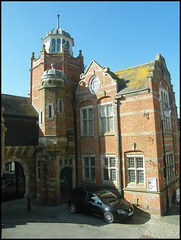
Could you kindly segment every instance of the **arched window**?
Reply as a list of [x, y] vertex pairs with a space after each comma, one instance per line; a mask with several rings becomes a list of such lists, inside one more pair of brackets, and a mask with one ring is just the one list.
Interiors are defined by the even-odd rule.
[[52, 39], [52, 52], [55, 52], [55, 39]]
[[70, 55], [70, 44], [68, 40], [66, 44], [67, 44], [67, 50]]
[[48, 103], [47, 106], [47, 118], [48, 120], [52, 120], [54, 116], [54, 114], [53, 103]]
[[60, 39], [57, 39], [57, 52], [60, 52]]
[[62, 44], [63, 47], [64, 43], [66, 43], [65, 39], [63, 39]]
[[62, 114], [63, 112], [63, 100], [59, 98], [58, 101], [57, 106], [58, 110], [57, 108], [58, 112], [58, 113]]
[[41, 109], [40, 114], [40, 124], [43, 124], [43, 111]]

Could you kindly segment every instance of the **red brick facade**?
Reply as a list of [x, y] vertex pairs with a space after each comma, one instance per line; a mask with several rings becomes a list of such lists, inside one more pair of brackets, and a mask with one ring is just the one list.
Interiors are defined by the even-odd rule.
[[[92, 61], [79, 84], [76, 94], [76, 103], [78, 150], [78, 184], [83, 185], [87, 184], [97, 185], [101, 187], [115, 187], [120, 190], [123, 196], [131, 202], [141, 207], [154, 214], [161, 215], [165, 213], [166, 209], [166, 193], [169, 197], [169, 205], [175, 192], [179, 185], [180, 168], [179, 153], [179, 141], [177, 119], [177, 114], [172, 86], [169, 79], [169, 74], [165, 66], [164, 70], [165, 80], [159, 70], [163, 68], [164, 60], [159, 54], [159, 58], [155, 61], [153, 69], [149, 70], [148, 84], [146, 89], [125, 94], [121, 94], [117, 93], [117, 86], [119, 79], [115, 80], [115, 76], [107, 69], [98, 65], [95, 61]], [[171, 118], [172, 129], [168, 131], [164, 131], [165, 149], [166, 154], [170, 152], [174, 154], [174, 175], [167, 184], [167, 194], [164, 175], [163, 148], [163, 141], [160, 117], [159, 97], [159, 89], [161, 85], [169, 92], [169, 101], [172, 109]], [[129, 166], [127, 156], [142, 156], [143, 160], [142, 166], [143, 179], [140, 177], [141, 184], [129, 184]], [[100, 119], [101, 117], [100, 106], [108, 103], [112, 106], [113, 114], [114, 132], [100, 133], [101, 124]], [[87, 108], [93, 107], [93, 124], [94, 128], [92, 136], [83, 136], [81, 132], [83, 127], [83, 118], [80, 112]], [[111, 174], [109, 177], [109, 181], [105, 181], [106, 176], [101, 156], [115, 156], [116, 162], [116, 182], [111, 180]], [[95, 156], [95, 179], [85, 179], [89, 177], [84, 162], [84, 156]], [[90, 80], [93, 75], [99, 76], [100, 84], [99, 91], [95, 94], [91, 94], [89, 87]], [[150, 178], [156, 181], [157, 190], [151, 191], [148, 187], [148, 179]], [[115, 99], [119, 101], [118, 112], [118, 130], [116, 124], [116, 104]], [[121, 186], [119, 178], [119, 159], [118, 152], [120, 148], [120, 158]], [[119, 149], [117, 138], [118, 134], [120, 144]], [[136, 172], [140, 172], [139, 167]]]
[[[164, 59], [160, 54], [156, 55], [156, 59], [152, 62], [113, 73], [106, 67], [102, 67], [94, 61], [91, 62], [85, 73], [81, 51], [77, 59], [70, 55], [65, 48], [62, 53], [53, 54], [47, 53], [43, 47], [39, 59], [34, 59], [34, 52], [31, 59], [31, 95], [32, 103], [39, 113], [39, 125], [40, 129], [39, 144], [40, 149], [37, 155], [37, 196], [43, 200], [52, 203], [59, 203], [63, 198], [66, 178], [69, 174], [72, 188], [78, 185], [92, 185], [102, 187], [117, 188], [126, 199], [149, 212], [158, 215], [163, 215], [167, 209], [167, 202], [170, 205], [176, 190], [179, 186], [180, 166], [180, 155], [176, 105], [172, 83]], [[61, 71], [65, 77], [60, 88], [52, 87], [46, 88], [42, 87], [41, 78], [43, 73], [50, 68], [53, 62], [55, 69]], [[165, 119], [162, 113], [166, 103], [171, 109], [171, 117]], [[52, 119], [48, 119], [48, 105], [52, 106], [53, 115]], [[58, 112], [60, 98], [63, 102], [63, 115]], [[167, 177], [167, 184], [165, 178], [165, 168]]]
[[[33, 106], [35, 107], [39, 114], [39, 151], [36, 156], [37, 169], [37, 197], [41, 198], [44, 201], [51, 203], [58, 204], [65, 196], [66, 190], [62, 192], [65, 182], [66, 175], [60, 173], [64, 171], [69, 171], [69, 181], [71, 181], [69, 188], [75, 187], [76, 181], [76, 169], [75, 146], [74, 115], [73, 103], [74, 99], [74, 92], [79, 81], [79, 77], [82, 72], [84, 67], [83, 62], [83, 58], [80, 51], [79, 57], [75, 58], [68, 54], [66, 48], [62, 53], [52, 54], [47, 54], [44, 48], [42, 49], [39, 59], [35, 59], [33, 54], [31, 60], [31, 97]], [[42, 75], [46, 70], [51, 69], [51, 64], [54, 64], [54, 69], [61, 71], [64, 77], [56, 83], [55, 77], [49, 78], [50, 84], [45, 87], [42, 84]], [[48, 118], [48, 109], [49, 105], [52, 109], [52, 117]], [[61, 99], [62, 110], [59, 110], [59, 102]], [[55, 84], [59, 84], [57, 87], [51, 82], [55, 81]]]

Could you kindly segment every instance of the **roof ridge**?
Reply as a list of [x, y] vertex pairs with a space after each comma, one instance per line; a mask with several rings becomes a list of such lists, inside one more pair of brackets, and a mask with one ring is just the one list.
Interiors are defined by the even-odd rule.
[[130, 69], [138, 67], [144, 65], [154, 62], [156, 61], [154, 60], [151, 61], [143, 64], [141, 64], [131, 67], [120, 70], [114, 71], [114, 73], [119, 72], [121, 71]]
[[7, 96], [14, 97], [18, 98], [16, 97], [21, 98], [26, 98], [31, 99], [28, 97], [20, 96], [9, 94], [3, 94], [2, 92], [1, 96]]

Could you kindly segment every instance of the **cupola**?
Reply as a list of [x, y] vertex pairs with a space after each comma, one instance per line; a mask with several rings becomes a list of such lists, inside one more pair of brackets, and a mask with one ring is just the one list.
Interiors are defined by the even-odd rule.
[[41, 88], [48, 87], [58, 87], [62, 86], [63, 83], [65, 79], [65, 74], [59, 70], [55, 69], [54, 70], [54, 65], [52, 62], [51, 67], [51, 69], [46, 69], [48, 70], [44, 71], [41, 77]]
[[57, 28], [55, 29], [53, 29], [46, 34], [42, 40], [41, 38], [42, 44], [46, 45], [45, 46], [45, 49], [47, 53], [51, 54], [55, 54], [60, 53], [63, 51], [63, 47], [65, 43], [66, 45], [66, 47], [69, 55], [70, 54], [72, 57], [73, 55], [72, 47], [74, 46], [74, 40], [68, 32], [60, 28], [59, 27], [59, 14], [57, 14]]

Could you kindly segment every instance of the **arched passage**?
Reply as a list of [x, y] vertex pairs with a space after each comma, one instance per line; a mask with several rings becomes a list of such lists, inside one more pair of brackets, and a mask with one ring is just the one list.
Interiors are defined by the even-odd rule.
[[60, 188], [61, 196], [61, 200], [67, 199], [72, 189], [72, 169], [68, 167], [66, 167], [62, 169], [60, 173]]
[[12, 158], [5, 161], [5, 163], [4, 172], [2, 180], [2, 200], [10, 200], [19, 198], [23, 198], [25, 195], [25, 194], [29, 192], [29, 169], [27, 165], [23, 160], [15, 158]]

